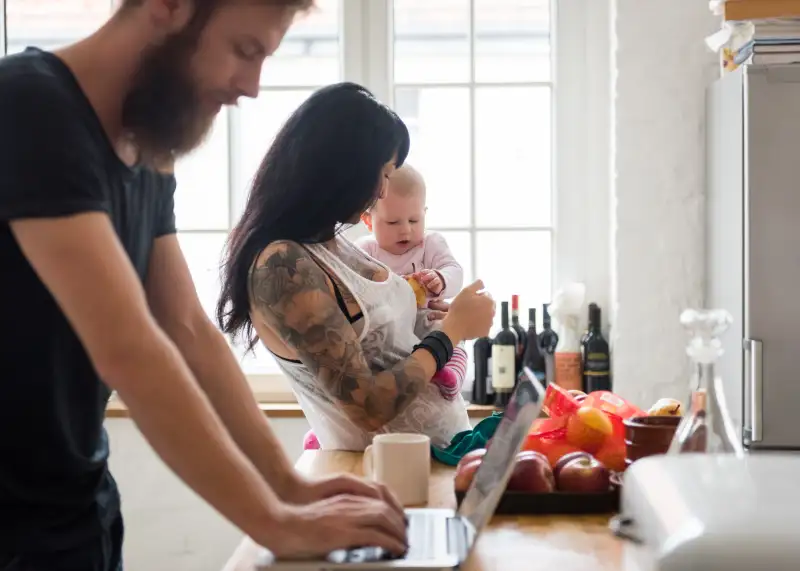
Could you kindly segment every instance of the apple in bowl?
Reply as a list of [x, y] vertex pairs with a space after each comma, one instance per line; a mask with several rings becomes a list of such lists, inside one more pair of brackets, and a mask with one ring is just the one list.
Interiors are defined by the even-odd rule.
[[469, 488], [482, 461], [482, 458], [474, 458], [471, 460], [457, 465], [454, 483], [455, 491], [460, 492], [466, 492]]
[[556, 480], [559, 491], [579, 493], [598, 493], [609, 492], [611, 485], [611, 472], [599, 461], [590, 454], [578, 455], [572, 458], [565, 458], [566, 462], [558, 468]]
[[547, 493], [555, 491], [555, 480], [547, 457], [536, 451], [522, 451], [517, 454], [513, 470], [507, 485], [507, 491], [513, 491], [531, 493]]

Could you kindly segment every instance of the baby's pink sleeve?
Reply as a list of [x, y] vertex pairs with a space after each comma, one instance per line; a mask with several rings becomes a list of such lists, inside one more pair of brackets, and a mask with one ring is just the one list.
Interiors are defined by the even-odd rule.
[[457, 295], [463, 287], [464, 275], [463, 268], [454, 257], [444, 237], [438, 233], [432, 232], [426, 235], [424, 261], [424, 267], [430, 269], [437, 271], [442, 277], [445, 283], [445, 288], [439, 297], [446, 298], [451, 298]]
[[375, 258], [378, 248], [377, 241], [371, 236], [365, 236], [355, 241], [355, 245], [361, 249], [371, 257]]

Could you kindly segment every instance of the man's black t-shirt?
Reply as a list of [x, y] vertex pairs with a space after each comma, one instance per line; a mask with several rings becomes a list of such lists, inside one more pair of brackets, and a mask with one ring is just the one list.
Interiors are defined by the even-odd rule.
[[0, 553], [46, 552], [72, 548], [95, 540], [118, 514], [120, 509], [117, 488], [107, 469], [108, 441], [102, 422], [110, 391], [100, 379], [85, 350], [62, 311], [25, 258], [11, 232], [9, 222], [20, 219], [62, 217], [88, 212], [106, 212], [140, 278], [144, 281], [154, 239], [175, 232], [174, 205], [175, 178], [140, 167], [130, 168], [120, 161], [75, 77], [62, 61], [50, 53], [32, 49], [0, 60], [0, 328], [3, 337], [0, 346]]

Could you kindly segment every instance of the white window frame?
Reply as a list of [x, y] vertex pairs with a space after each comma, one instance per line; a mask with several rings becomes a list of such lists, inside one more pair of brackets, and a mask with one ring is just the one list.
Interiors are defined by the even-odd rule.
[[[610, 42], [612, 25], [610, 3], [605, 0], [551, 0], [551, 20], [552, 80], [538, 85], [552, 85], [552, 146], [553, 162], [551, 227], [500, 228], [503, 230], [546, 230], [551, 232], [552, 290], [573, 280], [585, 283], [591, 298], [605, 308], [610, 300], [609, 198], [611, 157], [610, 152], [611, 81], [609, 75], [611, 52]], [[391, 105], [394, 98], [392, 0], [342, 0], [341, 30], [343, 78], [366, 86], [381, 100]], [[251, 384], [259, 398], [269, 395], [271, 400], [294, 399], [286, 379], [281, 375], [250, 375]], [[476, 268], [475, 166], [473, 161], [471, 181], [472, 219], [469, 228], [441, 228], [445, 231], [469, 230], [472, 244], [472, 267]], [[470, 37], [474, 24], [474, 0], [470, 0]], [[471, 121], [473, 153], [475, 144], [474, 121]], [[514, 85], [537, 85], [533, 81]], [[474, 49], [474, 37], [470, 49]]]
[[7, 47], [6, 20], [6, 0], [0, 0], [0, 54], [5, 55], [7, 51]]
[[[607, 306], [610, 299], [610, 277], [609, 220], [612, 210], [609, 201], [611, 177], [611, 79], [608, 75], [611, 53], [611, 9], [607, 0], [551, 0], [552, 62], [552, 136], [553, 162], [551, 227], [513, 228], [517, 230], [546, 230], [551, 232], [552, 285], [554, 289], [569, 281], [584, 281], [594, 301]], [[393, 53], [392, 0], [342, 0], [340, 16], [341, 78], [365, 85], [380, 99], [391, 104], [394, 98], [393, 73]], [[288, 382], [282, 374], [248, 375], [254, 394], [261, 400], [276, 402], [295, 401]], [[232, 226], [241, 174], [235, 167], [237, 132], [240, 117], [237, 110], [228, 108], [229, 200]], [[471, 181], [472, 219], [469, 227], [442, 229], [470, 231], [472, 244], [472, 268], [476, 267], [475, 176], [473, 163]], [[0, 53], [6, 53], [7, 41], [5, 9], [7, 0], [0, 0]], [[283, 90], [309, 86], [263, 86], [262, 91]], [[470, 29], [474, 24], [474, 0], [470, 0]], [[221, 231], [196, 229], [184, 233], [206, 233]], [[471, 120], [473, 151], [475, 143], [474, 124]]]

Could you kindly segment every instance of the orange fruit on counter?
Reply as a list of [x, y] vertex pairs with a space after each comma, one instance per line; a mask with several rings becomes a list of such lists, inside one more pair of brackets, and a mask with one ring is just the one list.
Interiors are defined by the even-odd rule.
[[597, 408], [584, 406], [578, 409], [568, 420], [566, 431], [566, 439], [568, 443], [590, 453], [594, 453], [602, 447], [606, 440], [613, 432], [613, 425], [605, 412]]
[[621, 472], [626, 469], [626, 447], [624, 442], [619, 442], [609, 438], [606, 442], [594, 455], [597, 460], [601, 462], [610, 470]]

